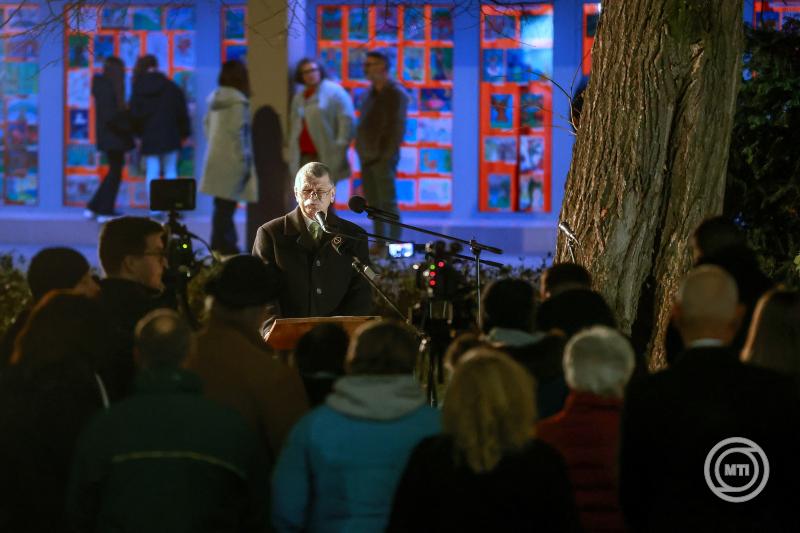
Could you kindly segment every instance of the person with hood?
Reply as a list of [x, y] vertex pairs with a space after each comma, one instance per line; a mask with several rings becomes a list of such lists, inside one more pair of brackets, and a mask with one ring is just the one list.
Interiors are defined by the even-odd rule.
[[333, 184], [350, 176], [351, 170], [346, 153], [354, 135], [354, 107], [350, 96], [343, 87], [327, 79], [323, 67], [315, 60], [305, 57], [296, 66], [294, 82], [304, 86], [294, 95], [290, 108], [289, 156], [290, 170], [293, 174], [309, 162], [320, 161], [330, 168]]
[[85, 214], [87, 218], [96, 218], [102, 224], [115, 215], [114, 207], [116, 198], [120, 185], [126, 152], [134, 146], [125, 97], [125, 65], [119, 57], [109, 56], [104, 61], [102, 73], [94, 76], [92, 82], [92, 92], [95, 102], [95, 130], [97, 149], [105, 154], [108, 164], [107, 174], [89, 202]]
[[356, 331], [348, 351], [346, 376], [337, 381], [325, 404], [308, 413], [295, 425], [279, 458], [273, 478], [272, 522], [276, 531], [383, 531], [387, 525], [395, 489], [412, 449], [424, 438], [440, 432], [439, 412], [426, 404], [425, 396], [412, 375], [419, 347], [416, 336], [408, 326], [397, 321], [382, 320], [365, 324]]
[[207, 148], [200, 187], [200, 191], [214, 197], [214, 208], [212, 221], [211, 248], [225, 255], [234, 255], [239, 253], [236, 230], [233, 219], [238, 201], [256, 202], [258, 198], [257, 181], [252, 174], [252, 149], [251, 144], [249, 98], [250, 93], [248, 72], [244, 64], [237, 60], [229, 60], [223, 64], [218, 80], [219, 87], [210, 94], [207, 101], [208, 111], [204, 118], [204, 130], [207, 140]]
[[190, 120], [185, 96], [180, 87], [158, 70], [158, 63], [155, 56], [148, 54], [139, 58], [133, 71], [132, 94], [130, 105], [130, 113], [135, 126], [136, 134], [140, 141], [140, 154], [145, 158], [147, 187], [149, 194], [150, 183], [161, 174], [168, 179], [178, 178], [177, 170], [179, 153], [183, 141], [191, 135]]

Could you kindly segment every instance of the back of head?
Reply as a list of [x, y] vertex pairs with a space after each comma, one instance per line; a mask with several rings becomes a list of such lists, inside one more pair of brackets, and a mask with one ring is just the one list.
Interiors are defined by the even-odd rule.
[[615, 328], [616, 324], [613, 312], [600, 294], [594, 291], [583, 289], [572, 289], [563, 292], [543, 302], [538, 311], [536, 320], [539, 328], [546, 331], [557, 329], [563, 332], [569, 338], [583, 329], [593, 326], [600, 325]]
[[153, 234], [163, 235], [163, 229], [160, 224], [148, 218], [127, 216], [114, 219], [104, 224], [100, 232], [98, 253], [102, 267], [108, 277], [115, 277], [120, 274], [123, 262], [127, 256], [141, 254], [145, 252], [147, 244], [147, 238]]
[[735, 280], [728, 273], [718, 266], [708, 265], [702, 265], [691, 270], [684, 279], [679, 290], [676, 303], [679, 309], [679, 315], [677, 325], [683, 335], [685, 330], [727, 327], [737, 319], [738, 292]]
[[737, 226], [731, 221], [721, 216], [705, 219], [697, 228], [692, 237], [693, 259], [696, 264], [703, 257], [712, 256], [716, 255], [723, 250], [730, 247], [746, 247], [746, 242], [744, 236]]
[[158, 68], [158, 62], [157, 57], [151, 54], [146, 54], [138, 58], [135, 64], [133, 71], [133, 79], [134, 83], [140, 76], [148, 71], [148, 70]]
[[768, 292], [760, 299], [756, 308], [742, 355], [742, 359], [758, 366], [769, 368], [800, 379], [800, 292], [779, 289]]
[[123, 108], [125, 104], [125, 66], [123, 61], [119, 58], [115, 56], [109, 56], [105, 58], [103, 65], [103, 76], [110, 80], [114, 91], [118, 108]]
[[353, 375], [384, 375], [411, 374], [415, 366], [419, 348], [419, 343], [415, 332], [408, 325], [395, 320], [384, 319], [365, 323], [356, 330], [350, 344], [347, 357], [347, 373]]
[[11, 362], [35, 371], [52, 365], [61, 363], [81, 365], [93, 369], [107, 353], [107, 329], [97, 302], [70, 290], [56, 290], [50, 292], [38, 302], [17, 338]]
[[628, 340], [616, 330], [603, 326], [594, 326], [578, 333], [566, 344], [563, 364], [567, 383], [572, 390], [592, 393], [603, 396], [621, 397], [625, 386], [633, 371], [635, 363], [635, 354]]
[[83, 255], [74, 249], [63, 247], [44, 248], [32, 258], [27, 273], [27, 279], [34, 301], [38, 301], [49, 291], [59, 289], [70, 289], [75, 287], [90, 270], [90, 265]]
[[464, 460], [473, 472], [484, 472], [492, 470], [504, 455], [520, 449], [533, 437], [533, 427], [536, 420], [535, 387], [533, 380], [525, 369], [506, 355], [494, 350], [478, 348], [469, 352], [458, 366], [448, 387], [447, 398], [443, 408], [442, 419], [444, 432], [452, 436], [458, 459]]
[[214, 298], [215, 307], [221, 306], [225, 309], [233, 311], [239, 311], [249, 308], [259, 308], [263, 307], [277, 296], [278, 284], [277, 273], [260, 259], [248, 254], [241, 254], [229, 258], [223, 264], [220, 272], [206, 284], [206, 292]]
[[541, 297], [545, 299], [558, 294], [567, 290], [579, 288], [590, 290], [592, 281], [590, 273], [582, 266], [576, 263], [568, 262], [554, 264], [546, 270], [542, 276], [541, 285]]
[[179, 367], [184, 359], [189, 355], [193, 345], [191, 329], [178, 313], [170, 309], [158, 309], [149, 313], [138, 322], [135, 331], [135, 348], [139, 364], [142, 368], [151, 369], [163, 368], [168, 369]]
[[489, 347], [488, 343], [484, 341], [481, 337], [474, 333], [462, 333], [455, 338], [450, 344], [447, 349], [444, 356], [444, 362], [446, 367], [453, 369], [457, 366], [466, 354], [468, 352], [475, 348], [485, 347]]
[[244, 63], [238, 60], [232, 59], [224, 62], [221, 69], [218, 79], [218, 85], [222, 87], [230, 87], [237, 90], [249, 98], [250, 94], [250, 87], [248, 71]]
[[491, 282], [484, 290], [482, 298], [483, 308], [483, 328], [486, 333], [496, 327], [530, 331], [533, 325], [532, 321], [535, 295], [533, 287], [526, 281], [519, 279], [506, 278]]
[[349, 341], [348, 334], [339, 325], [331, 323], [324, 323], [317, 326], [301, 337], [295, 349], [295, 361], [298, 369], [303, 376], [310, 376], [324, 374], [331, 376], [343, 376]]

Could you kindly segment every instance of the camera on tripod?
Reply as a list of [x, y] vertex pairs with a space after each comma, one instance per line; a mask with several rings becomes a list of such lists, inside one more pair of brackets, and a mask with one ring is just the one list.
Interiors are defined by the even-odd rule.
[[150, 182], [150, 211], [168, 212], [168, 219], [164, 226], [167, 236], [166, 246], [168, 263], [168, 274], [177, 281], [182, 277], [190, 278], [196, 270], [196, 264], [192, 242], [192, 237], [185, 225], [179, 222], [179, 211], [190, 211], [196, 208], [196, 181], [192, 179], [158, 179]]

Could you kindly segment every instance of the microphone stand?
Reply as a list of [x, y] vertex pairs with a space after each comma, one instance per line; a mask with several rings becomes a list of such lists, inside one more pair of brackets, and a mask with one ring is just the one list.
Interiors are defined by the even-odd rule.
[[374, 220], [378, 220], [391, 225], [407, 229], [442, 238], [450, 241], [457, 242], [470, 247], [473, 257], [468, 259], [475, 261], [476, 272], [477, 294], [478, 327], [482, 328], [482, 307], [481, 284], [480, 265], [482, 261], [480, 257], [481, 252], [486, 251], [493, 253], [499, 254], [503, 253], [502, 249], [495, 247], [479, 243], [474, 238], [468, 241], [463, 239], [415, 226], [403, 223], [390, 217], [387, 217], [374, 212], [368, 214], [368, 218]]

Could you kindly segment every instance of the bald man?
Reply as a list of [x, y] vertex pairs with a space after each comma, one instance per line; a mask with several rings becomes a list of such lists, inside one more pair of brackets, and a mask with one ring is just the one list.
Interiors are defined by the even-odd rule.
[[[735, 352], [727, 346], [735, 336], [743, 313], [734, 280], [720, 267], [706, 265], [694, 269], [685, 278], [675, 299], [673, 320], [687, 347], [668, 369], [631, 383], [627, 392], [623, 411], [620, 459], [620, 498], [627, 524], [632, 531], [795, 531], [797, 497], [800, 480], [794, 448], [800, 445], [798, 398], [790, 383], [775, 373], [743, 365]], [[769, 459], [770, 477], [763, 491], [752, 501], [734, 504], [723, 500], [709, 488], [704, 474], [706, 457], [719, 442], [731, 437], [744, 437], [760, 445]], [[746, 463], [747, 455], [731, 454], [728, 460], [734, 463]], [[723, 478], [729, 484], [743, 484], [741, 479]]]

